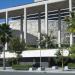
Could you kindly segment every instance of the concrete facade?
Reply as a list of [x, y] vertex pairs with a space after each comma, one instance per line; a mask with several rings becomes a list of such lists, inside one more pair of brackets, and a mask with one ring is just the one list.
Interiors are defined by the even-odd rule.
[[[71, 34], [66, 31], [67, 25], [64, 21], [65, 16], [69, 16], [71, 17], [70, 11], [71, 12], [73, 10], [75, 10], [75, 0], [35, 0], [35, 2], [33, 3], [20, 6], [14, 7], [9, 8], [0, 10], [0, 19], [5, 19], [5, 23], [10, 25], [10, 27], [14, 30], [13, 35], [16, 36], [17, 36], [25, 40], [26, 43], [34, 45], [37, 45], [38, 42], [36, 41], [40, 40], [40, 37], [41, 33], [50, 34], [51, 31], [53, 31], [53, 32], [52, 36], [53, 35], [56, 37], [55, 42], [57, 45], [58, 43], [58, 47], [61, 47], [61, 44], [66, 44], [64, 43], [70, 44], [70, 46], [72, 45], [74, 40], [73, 41], [73, 37], [75, 40], [75, 36], [71, 33]], [[41, 58], [44, 57], [48, 57], [46, 58], [50, 57], [50, 54], [52, 54], [54, 50], [51, 51], [51, 48], [48, 52], [48, 49], [47, 51], [35, 50], [37, 52], [31, 51], [30, 51], [26, 53], [26, 52], [23, 54], [26, 59], [30, 54], [30, 57], [37, 57], [35, 56], [39, 57], [40, 63], [40, 67], [41, 65]], [[7, 50], [7, 44], [6, 42], [6, 47], [5, 47], [6, 49], [4, 50]], [[5, 54], [4, 51], [3, 54]], [[5, 57], [5, 56], [6, 55], [2, 56]], [[40, 48], [39, 46], [38, 48]], [[46, 63], [48, 63], [47, 61]], [[38, 1], [40, 2], [37, 2]], [[27, 54], [29, 55], [26, 55]], [[51, 56], [52, 58], [52, 55]]]
[[[27, 42], [30, 44], [34, 44], [32, 45], [37, 44], [38, 36], [38, 20], [27, 20], [27, 34], [28, 32], [27, 38]], [[52, 36], [53, 34], [56, 38], [56, 39], [55, 43], [58, 44], [58, 20], [48, 20], [48, 33], [49, 35], [51, 31], [53, 31]], [[14, 30], [15, 30], [13, 34], [14, 35], [20, 37], [21, 37], [22, 32], [21, 31], [21, 23], [20, 19], [18, 20], [14, 20], [10, 22], [9, 23], [10, 27]], [[66, 32], [67, 26], [65, 22], [63, 20], [61, 23], [61, 38], [62, 36], [61, 41], [62, 45], [64, 43], [69, 43], [69, 41], [66, 41], [66, 39], [67, 39], [65, 35], [68, 33]], [[45, 23], [44, 19], [41, 19], [41, 33], [44, 34], [45, 32]], [[57, 34], [57, 35], [56, 36], [56, 34]], [[64, 39], [65, 39], [65, 40], [64, 40]]]
[[[62, 43], [67, 40], [65, 39], [67, 38], [68, 41], [67, 42], [70, 44], [70, 47], [73, 43], [73, 35], [66, 32], [66, 26], [67, 26], [64, 21], [65, 20], [63, 20], [65, 16], [71, 16], [70, 12], [73, 10], [75, 10], [75, 1], [73, 0], [46, 0], [48, 1], [35, 2], [33, 3], [20, 6], [14, 7], [9, 8], [0, 10], [0, 19], [5, 19], [5, 23], [7, 24], [9, 23], [11, 28], [16, 30], [16, 33], [12, 33], [15, 35], [17, 34], [20, 37], [24, 39], [26, 43], [29, 42], [27, 43], [33, 44], [37, 44], [37, 40], [40, 40], [40, 34], [42, 33], [49, 34], [52, 29], [53, 33], [53, 34], [56, 38], [56, 42], [60, 48], [61, 44]], [[10, 25], [10, 21], [7, 19], [12, 19], [15, 18], [21, 18], [19, 19], [13, 20], [13, 21]]]

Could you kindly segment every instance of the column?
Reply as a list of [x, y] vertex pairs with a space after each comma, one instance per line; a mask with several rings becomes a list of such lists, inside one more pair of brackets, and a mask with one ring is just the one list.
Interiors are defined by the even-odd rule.
[[61, 19], [60, 10], [58, 10], [58, 47], [61, 47]]
[[45, 33], [48, 34], [48, 6], [49, 5], [45, 4]]
[[5, 23], [8, 24], [8, 11], [6, 11], [6, 16]]
[[[3, 70], [5, 70], [6, 69], [5, 64], [5, 50], [7, 50], [7, 41], [3, 50]], [[6, 10], [5, 15], [5, 23], [8, 24], [8, 12]]]
[[23, 16], [22, 15], [20, 21], [21, 19], [20, 23], [20, 32], [21, 30], [20, 36], [21, 40], [24, 40], [24, 36], [23, 29]]
[[[8, 24], [8, 11], [6, 11], [5, 19], [5, 23]], [[5, 45], [5, 50], [7, 50], [7, 42]]]
[[[72, 6], [72, 0], [69, 0], [69, 8], [70, 16], [71, 18]], [[70, 47], [73, 43], [73, 36], [71, 32], [70, 35]]]
[[41, 54], [40, 43], [41, 31], [41, 19], [40, 15], [41, 16], [39, 11], [38, 16], [38, 47], [40, 50], [40, 69], [41, 67], [41, 62], [42, 64], [41, 59]]
[[38, 13], [38, 48], [40, 48], [40, 43], [41, 31], [41, 22], [40, 13]]
[[27, 33], [27, 17], [26, 8], [24, 8], [24, 24], [23, 25], [24, 37], [25, 42], [27, 42], [26, 39], [27, 35], [26, 37]]

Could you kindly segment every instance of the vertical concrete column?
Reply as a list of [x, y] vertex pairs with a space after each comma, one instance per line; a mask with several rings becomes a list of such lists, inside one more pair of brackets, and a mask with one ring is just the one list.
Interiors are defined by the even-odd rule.
[[20, 23], [20, 32], [21, 30], [20, 36], [21, 40], [24, 40], [24, 36], [23, 29], [23, 16], [21, 16]]
[[[4, 48], [6, 49], [3, 49], [3, 70], [7, 69], [6, 68], [5, 65], [5, 50], [7, 50], [7, 41]], [[6, 11], [5, 14], [5, 23], [8, 24], [8, 11]], [[7, 37], [6, 35], [5, 37]]]
[[58, 47], [61, 47], [61, 32], [62, 31], [58, 30]]
[[[41, 31], [41, 16], [39, 11], [38, 16], [38, 48], [40, 48], [40, 43]], [[41, 67], [41, 62], [42, 64], [41, 59], [41, 48], [40, 51], [40, 69]]]
[[48, 34], [48, 4], [45, 4], [45, 33]]
[[27, 17], [26, 6], [24, 9], [24, 24], [23, 25], [24, 37], [25, 42], [28, 42], [26, 41], [27, 39], [26, 40], [27, 34]]
[[60, 10], [58, 10], [58, 47], [61, 47], [61, 19]]
[[8, 11], [6, 11], [6, 14], [5, 23], [8, 24]]
[[40, 48], [40, 43], [41, 31], [41, 22], [40, 13], [38, 13], [38, 48]]
[[[69, 0], [69, 8], [70, 16], [71, 18], [72, 6], [72, 0]], [[73, 43], [73, 36], [71, 32], [70, 35], [70, 47]]]
[[[8, 11], [6, 11], [5, 19], [5, 23], [8, 24]], [[5, 45], [5, 50], [7, 50], [7, 42]]]

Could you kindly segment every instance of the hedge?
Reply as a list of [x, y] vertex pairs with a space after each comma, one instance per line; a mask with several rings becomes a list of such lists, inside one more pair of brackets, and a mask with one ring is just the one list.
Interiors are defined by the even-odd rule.
[[33, 66], [29, 64], [27, 65], [22, 65], [18, 64], [20, 65], [14, 65], [13, 64], [12, 69], [17, 70], [27, 70], [31, 67]]
[[70, 69], [75, 69], [75, 63], [69, 63], [68, 66]]

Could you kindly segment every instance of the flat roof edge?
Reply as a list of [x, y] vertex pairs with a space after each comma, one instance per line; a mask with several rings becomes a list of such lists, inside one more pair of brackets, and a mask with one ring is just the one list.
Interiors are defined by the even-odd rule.
[[64, 1], [66, 0], [53, 0], [55, 1], [50, 2], [52, 1], [46, 1], [33, 3], [24, 5], [13, 7], [8, 8], [4, 9], [1, 9], [0, 12], [1, 13], [8, 11], [8, 12], [11, 11], [22, 9], [26, 7], [26, 8], [31, 7], [38, 6], [39, 5], [43, 5], [47, 3], [47, 4], [52, 3]]

